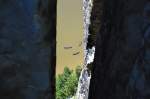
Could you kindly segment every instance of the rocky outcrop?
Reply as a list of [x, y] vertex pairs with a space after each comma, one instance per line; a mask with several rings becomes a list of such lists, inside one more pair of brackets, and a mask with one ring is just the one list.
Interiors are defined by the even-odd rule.
[[[92, 70], [92, 75], [89, 94], [89, 99], [150, 99], [150, 43], [150, 20], [150, 0], [94, 0], [101, 5], [97, 5], [96, 3], [93, 4], [98, 11], [102, 10], [102, 15], [98, 20], [102, 24], [97, 26], [99, 30], [96, 35], [97, 36], [96, 43], [96, 51], [94, 63]], [[90, 20], [94, 22], [94, 19]]]
[[93, 40], [95, 40], [95, 33], [94, 35], [92, 31], [92, 34], [90, 30], [89, 32], [89, 30], [91, 23], [90, 21], [92, 8], [93, 2], [92, 0], [83, 0], [83, 22], [84, 26], [83, 24], [84, 28], [83, 27], [84, 31], [84, 44], [83, 42], [84, 46], [84, 61], [83, 68], [81, 72], [79, 80], [78, 85], [76, 96], [77, 99], [88, 99], [89, 86], [90, 84], [91, 75], [90, 71], [91, 73], [89, 66], [90, 68], [94, 59], [95, 49], [95, 44]]
[[0, 3], [0, 99], [54, 99], [55, 93], [55, 63], [56, 55], [55, 57], [56, 35], [56, 0], [1, 0]]

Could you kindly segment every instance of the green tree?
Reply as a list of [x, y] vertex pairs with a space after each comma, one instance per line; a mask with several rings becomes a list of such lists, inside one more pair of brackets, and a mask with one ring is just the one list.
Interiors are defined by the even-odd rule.
[[75, 71], [70, 70], [68, 67], [66, 67], [64, 68], [64, 72], [56, 77], [56, 99], [67, 99], [69, 97], [75, 96], [74, 95], [77, 89], [78, 81], [81, 70], [80, 66], [78, 66]]
[[77, 66], [75, 70], [77, 77], [79, 78], [81, 70], [82, 70], [81, 66]]
[[63, 91], [64, 89], [64, 93], [66, 97], [72, 97], [75, 93], [77, 88], [78, 82], [78, 80], [77, 75], [73, 72], [70, 76], [65, 83], [64, 87]]
[[63, 74], [58, 75], [56, 78], [56, 98], [59, 99], [66, 99], [66, 97], [64, 91], [64, 86], [67, 80], [73, 71], [72, 71], [67, 67], [65, 67], [64, 70]]

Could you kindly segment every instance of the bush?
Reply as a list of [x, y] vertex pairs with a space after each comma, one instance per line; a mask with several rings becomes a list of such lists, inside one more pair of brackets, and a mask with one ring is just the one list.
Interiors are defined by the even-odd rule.
[[65, 66], [63, 74], [58, 75], [56, 79], [56, 99], [67, 99], [69, 97], [75, 96], [74, 95], [77, 89], [78, 81], [81, 70], [81, 67], [78, 66], [75, 71], [70, 70], [67, 66], [66, 68]]
[[78, 78], [79, 78], [81, 70], [82, 70], [81, 66], [77, 66], [75, 70], [77, 77]]

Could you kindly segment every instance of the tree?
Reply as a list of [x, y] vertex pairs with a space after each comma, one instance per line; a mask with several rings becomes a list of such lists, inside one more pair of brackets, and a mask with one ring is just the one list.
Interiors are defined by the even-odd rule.
[[67, 67], [64, 68], [64, 72], [61, 74], [57, 76], [56, 81], [56, 99], [66, 99], [66, 98], [74, 96], [75, 93], [77, 89], [78, 81], [81, 69], [81, 67], [79, 66], [77, 66], [75, 71], [71, 70]]
[[77, 66], [75, 70], [77, 77], [79, 78], [81, 70], [82, 70], [81, 66]]

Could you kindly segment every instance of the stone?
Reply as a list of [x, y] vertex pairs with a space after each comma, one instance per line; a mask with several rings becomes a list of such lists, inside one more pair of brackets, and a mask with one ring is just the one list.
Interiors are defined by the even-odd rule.
[[[96, 27], [98, 31], [96, 36], [96, 50], [91, 75], [90, 87], [89, 92], [89, 99], [150, 99], [150, 84], [149, 65], [148, 61], [149, 61], [149, 8], [149, 0], [120, 0], [93, 0], [99, 3], [93, 3], [93, 11], [96, 9], [98, 11], [102, 10], [103, 14], [99, 13], [102, 17], [92, 16], [91, 23], [95, 21], [95, 17], [99, 20], [100, 24]], [[101, 3], [101, 6], [96, 4]]]
[[56, 58], [55, 53], [56, 47], [56, 0], [43, 0], [45, 1], [39, 0], [1, 0], [0, 3], [0, 59], [0, 99], [44, 99], [43, 95], [50, 96], [46, 99], [54, 99], [55, 97], [54, 91], [55, 91], [55, 63]]

